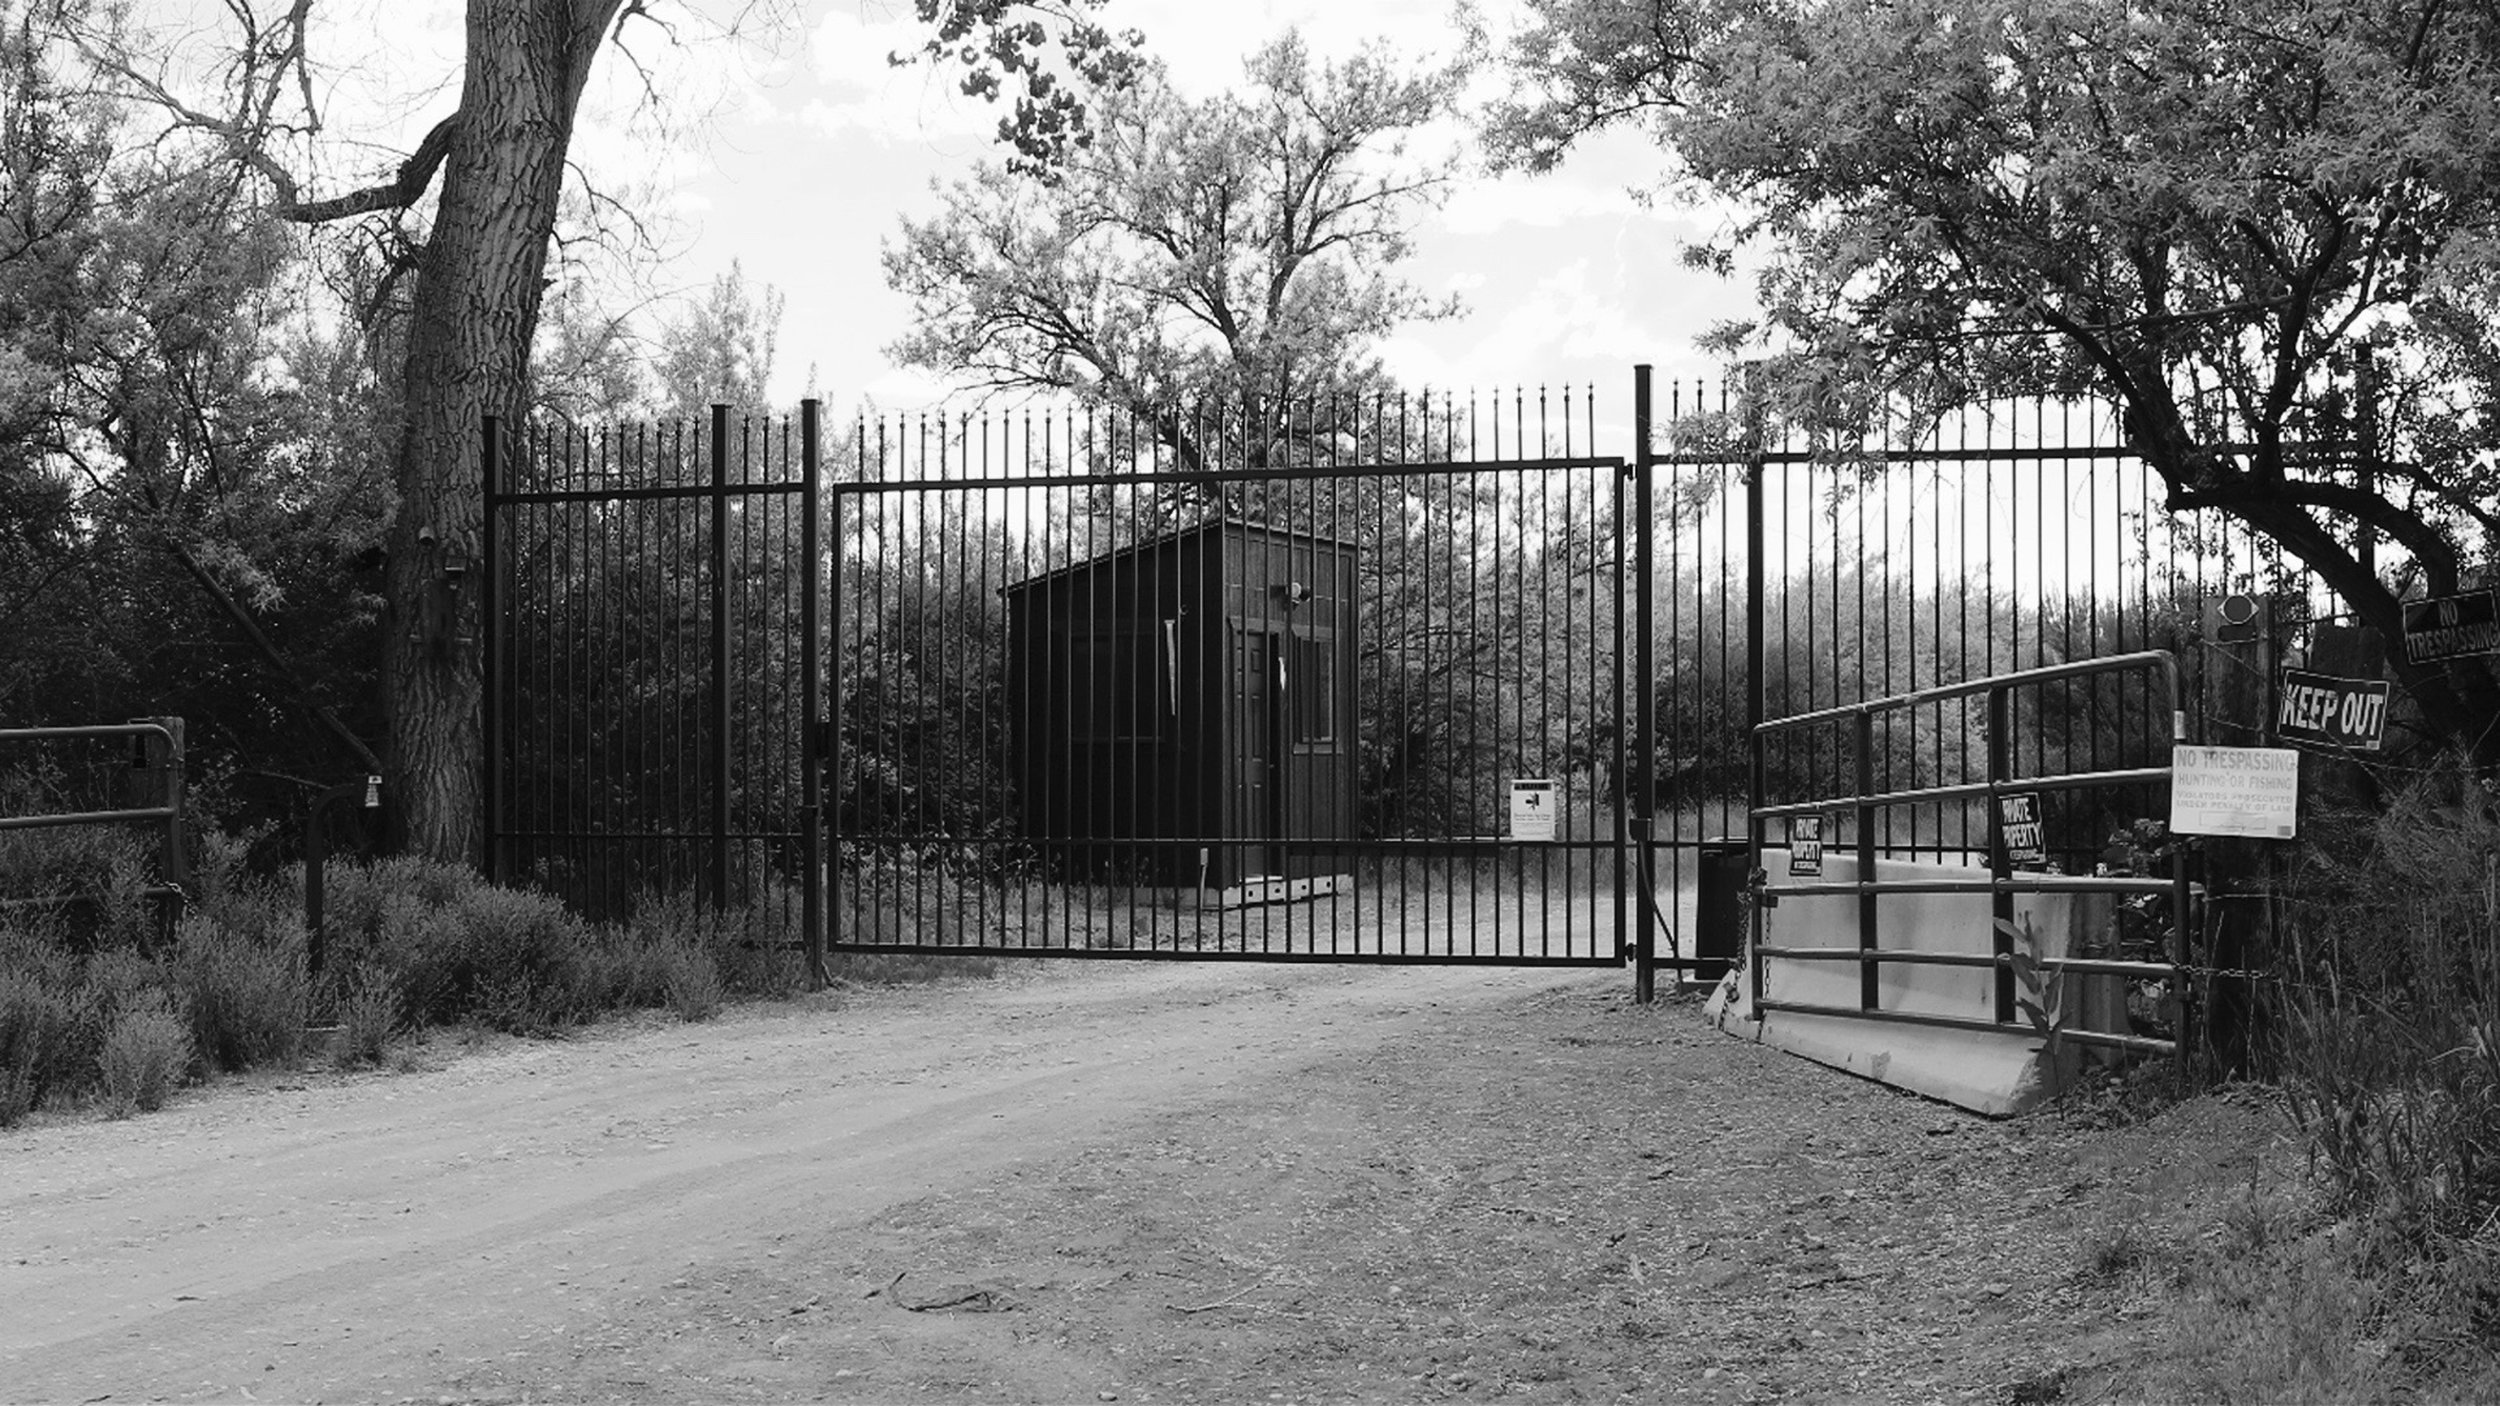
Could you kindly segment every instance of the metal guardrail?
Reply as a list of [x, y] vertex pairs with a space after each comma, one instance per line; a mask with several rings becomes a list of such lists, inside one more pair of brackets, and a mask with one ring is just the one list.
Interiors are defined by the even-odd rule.
[[[2172, 720], [2172, 746], [2187, 741], [2178, 662], [2171, 652], [2156, 650], [2038, 667], [1765, 721], [1752, 732], [1754, 795], [1763, 794], [1766, 738], [1781, 732], [1850, 722], [1855, 728], [1856, 786], [1854, 793], [1749, 809], [1749, 972], [1757, 1011], [1782, 1011], [1985, 1031], [2031, 1030], [2018, 1010], [2012, 928], [2013, 897], [2018, 893], [2168, 894], [2173, 907], [2168, 963], [2089, 958], [2039, 958], [2040, 970], [2169, 980], [2185, 992], [2191, 889], [2182, 852], [2173, 851], [2168, 878], [2014, 873], [1996, 799], [2010, 793], [2168, 783], [2172, 769], [2139, 767], [2032, 777], [2008, 776], [2012, 692], [2051, 681], [2119, 671], [2148, 671], [2162, 683]], [[1986, 698], [1988, 776], [1983, 782], [1878, 792], [1873, 774], [1876, 718], [1883, 714], [1977, 694]], [[1890, 806], [1987, 797], [1990, 868], [1986, 878], [1876, 879], [1876, 814]], [[1881, 948], [1878, 901], [1883, 894], [1984, 893], [1993, 896], [1992, 946], [1986, 953], [1914, 952]], [[1834, 812], [1852, 813], [1858, 878], [1770, 887], [1763, 861], [1768, 820]], [[1886, 964], [1981, 967], [1995, 971], [1993, 1020], [1880, 1009], [1879, 971]], [[1764, 911], [1784, 897], [1857, 895], [1859, 943], [1854, 947], [1775, 946], [1764, 943]], [[1764, 963], [1770, 960], [1856, 962], [1862, 972], [1857, 1008], [1764, 998]], [[2176, 1055], [2188, 1047], [2183, 1028], [2174, 1041], [2119, 1033], [2065, 1029], [2060, 1037], [2078, 1043]]]

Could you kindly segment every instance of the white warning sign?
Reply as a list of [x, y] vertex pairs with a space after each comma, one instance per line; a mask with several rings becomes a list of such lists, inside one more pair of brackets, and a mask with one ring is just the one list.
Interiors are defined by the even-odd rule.
[[1560, 807], [1558, 784], [1551, 779], [1517, 779], [1510, 783], [1509, 810], [1509, 838], [1514, 841], [1550, 842], [1557, 839]]
[[2296, 836], [2299, 754], [2295, 749], [2179, 746], [2173, 749], [2170, 828], [2173, 833], [2287, 839]]

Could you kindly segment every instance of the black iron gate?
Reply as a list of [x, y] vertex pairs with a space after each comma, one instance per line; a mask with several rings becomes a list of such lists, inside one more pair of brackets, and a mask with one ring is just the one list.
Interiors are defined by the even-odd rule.
[[[829, 447], [816, 419], [595, 433], [550, 429], [487, 439], [488, 863], [598, 914], [676, 889], [777, 915], [775, 930], [811, 950], [1613, 966], [1631, 958], [1639, 981], [1700, 956], [1701, 876], [1742, 845], [1757, 791], [1814, 794], [1842, 756], [1807, 739], [1749, 775], [1750, 730], [1763, 719], [2105, 654], [2171, 649], [2200, 709], [2203, 617], [2225, 592], [2272, 592], [2283, 639], [2307, 639], [2338, 607], [2239, 528], [2166, 512], [2158, 480], [2121, 444], [2107, 407], [2022, 405], [1836, 443], [1741, 414], [1722, 389], [1675, 389], [1653, 408], [1646, 371], [1637, 374], [1630, 460], [1601, 454], [1595, 395], [1382, 399], [1189, 416], [1018, 413], [865, 423]], [[2001, 744], [2032, 770], [2142, 765], [2170, 734], [2140, 687], [2073, 680], [2012, 720]], [[1874, 759], [1879, 787], [1947, 786], [1977, 776], [1989, 746], [1975, 720], [1941, 704]], [[1981, 811], [1946, 803], [1902, 808], [1880, 840], [1885, 853], [1953, 861], [1987, 850]], [[2087, 870], [2153, 806], [2152, 792], [2103, 804], [2048, 807], [2056, 861]]]
[[594, 918], [620, 917], [642, 902], [678, 892], [772, 916], [774, 931], [803, 935], [821, 928], [820, 818], [822, 515], [818, 409], [811, 400], [796, 420], [739, 423], [721, 406], [703, 424], [588, 430], [558, 425], [484, 426], [484, 855], [490, 879], [534, 884]]
[[1144, 420], [1116, 414], [972, 416], [866, 425], [854, 447], [855, 472], [828, 489], [833, 566], [828, 927], [836, 950], [1313, 961], [1621, 965], [1639, 930], [1627, 712], [1636, 608], [1626, 461], [1589, 452], [1595, 404], [1588, 396], [1371, 400]]

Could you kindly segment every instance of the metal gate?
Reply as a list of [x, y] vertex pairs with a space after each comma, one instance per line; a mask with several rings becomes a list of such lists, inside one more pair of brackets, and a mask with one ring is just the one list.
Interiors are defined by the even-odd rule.
[[[2272, 591], [2285, 638], [2311, 638], [2338, 606], [2241, 528], [2166, 512], [2158, 479], [2124, 447], [2107, 407], [2024, 404], [1836, 443], [1743, 414], [1722, 389], [1675, 388], [1654, 408], [1646, 369], [1636, 373], [1630, 458], [1601, 454], [1596, 394], [1380, 399], [1190, 415], [1023, 413], [891, 419], [830, 437], [815, 419], [591, 433], [544, 427], [487, 442], [488, 863], [497, 876], [537, 883], [598, 914], [681, 888], [772, 917], [780, 941], [847, 951], [1611, 966], [1632, 959], [1638, 984], [1703, 956], [1701, 877], [1743, 848], [1762, 782], [1748, 773], [1752, 728], [1766, 719], [2108, 654], [2166, 648], [2181, 657], [2191, 711], [2204, 711], [2201, 613], [2227, 591]], [[2170, 734], [2141, 688], [2070, 680], [2012, 722], [2011, 756], [2033, 770], [2137, 765]], [[1877, 761], [1881, 788], [1951, 785], [1980, 777], [1979, 729], [1953, 706], [1909, 720]], [[1987, 852], [1982, 810], [1944, 801], [1898, 809], [1881, 840], [1885, 854], [1951, 859]], [[2088, 870], [2152, 805], [2150, 791], [2109, 804], [2050, 806], [2049, 846], [2070, 871]], [[1807, 738], [1769, 758], [1771, 790], [1816, 795], [1842, 753]]]
[[1651, 928], [1637, 849], [1640, 746], [1629, 725], [1643, 632], [1635, 482], [1623, 458], [1594, 454], [1594, 395], [1416, 398], [1145, 418], [1107, 413], [924, 417], [860, 426], [830, 445], [811, 404], [797, 421], [610, 429], [486, 427], [486, 858], [493, 877], [536, 884], [601, 917], [677, 891], [768, 916], [763, 929], [806, 947], [820, 975], [825, 951], [1617, 966]]
[[1619, 966], [1638, 930], [1627, 713], [1636, 602], [1625, 460], [1591, 453], [1595, 398], [1539, 395], [1481, 401], [1371, 399], [1155, 418], [1095, 413], [915, 418], [862, 427], [845, 480], [828, 488], [831, 567], [828, 928], [835, 950], [1204, 959]]

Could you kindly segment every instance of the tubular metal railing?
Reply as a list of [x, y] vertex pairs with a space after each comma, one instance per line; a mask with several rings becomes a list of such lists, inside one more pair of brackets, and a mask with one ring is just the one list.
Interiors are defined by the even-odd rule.
[[[1986, 1031], [2030, 1028], [2018, 1011], [2012, 915], [2018, 893], [2167, 894], [2172, 904], [2167, 963], [2067, 956], [2036, 959], [2042, 972], [2165, 980], [2184, 994], [2191, 891], [2184, 854], [2173, 848], [2168, 877], [2014, 873], [1998, 799], [2010, 794], [2169, 783], [2169, 765], [2022, 777], [2008, 776], [2013, 694], [2017, 689], [2095, 674], [2142, 670], [2157, 676], [2169, 707], [2173, 747], [2187, 741], [2178, 661], [2168, 650], [2153, 650], [2027, 669], [1769, 720], [1752, 729], [1754, 795], [1763, 795], [1766, 741], [1774, 735], [1847, 722], [1854, 727], [1855, 792], [1754, 807], [1749, 812], [1750, 873], [1749, 971], [1756, 1011], [1784, 1011]], [[1873, 774], [1878, 715], [1984, 694], [1987, 712], [1987, 776], [1983, 781], [1879, 791]], [[1986, 878], [1876, 879], [1878, 812], [1893, 807], [1984, 798], [1987, 802], [1990, 869]], [[1990, 952], [1887, 951], [1881, 944], [1878, 899], [1885, 894], [1991, 894], [1993, 915]], [[1846, 810], [1853, 818], [1856, 877], [1770, 886], [1763, 860], [1768, 821]], [[1995, 972], [1992, 1020], [1879, 1008], [1879, 971], [1886, 964], [1981, 967]], [[1857, 896], [1858, 944], [1852, 947], [1770, 945], [1764, 941], [1764, 911], [1786, 897]], [[1770, 960], [1858, 963], [1861, 969], [1860, 998], [1856, 1007], [1766, 998], [1765, 963]], [[2175, 1055], [2188, 1048], [2184, 1030], [2170, 1040], [2114, 1032], [2062, 1029], [2062, 1038], [2077, 1043]]]
[[[146, 892], [165, 906], [162, 926], [169, 935], [180, 914], [188, 873], [183, 834], [184, 782], [183, 722], [177, 718], [150, 718], [123, 724], [0, 729], [0, 743], [67, 741], [127, 737], [140, 740], [132, 770], [156, 779], [144, 788], [154, 793], [158, 803], [116, 809], [0, 817], [0, 831], [124, 823], [149, 824], [162, 828], [159, 882]], [[49, 897], [25, 901], [49, 903]]]

